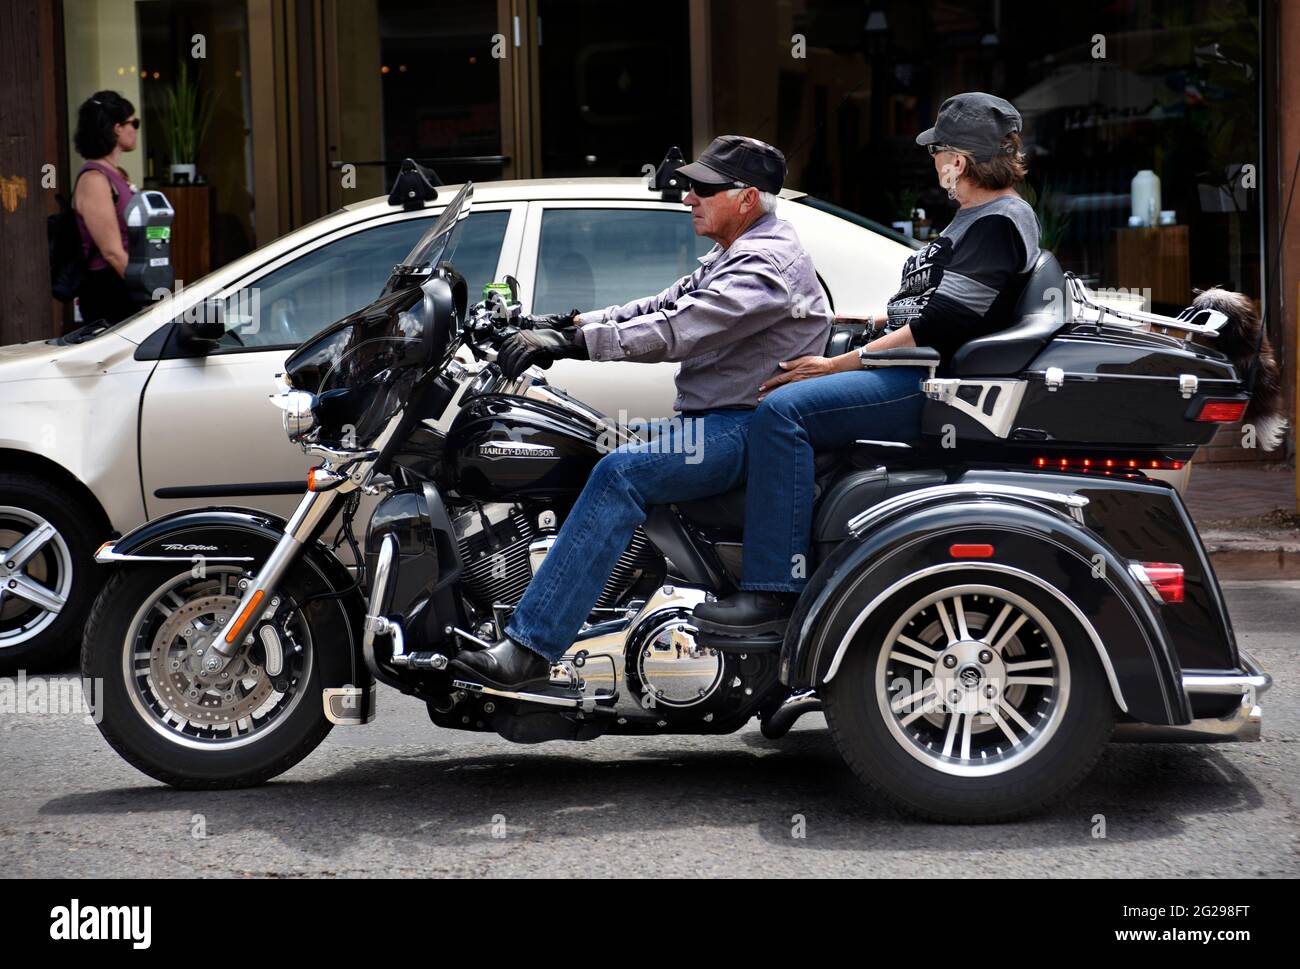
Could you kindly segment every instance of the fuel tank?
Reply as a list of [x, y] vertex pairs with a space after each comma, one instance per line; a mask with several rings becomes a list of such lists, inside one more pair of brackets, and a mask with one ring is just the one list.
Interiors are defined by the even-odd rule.
[[513, 396], [485, 395], [472, 399], [458, 414], [449, 432], [444, 454], [451, 487], [463, 498], [485, 501], [532, 499], [559, 500], [575, 498], [585, 484], [595, 463], [612, 444], [601, 440], [601, 430], [546, 402]]

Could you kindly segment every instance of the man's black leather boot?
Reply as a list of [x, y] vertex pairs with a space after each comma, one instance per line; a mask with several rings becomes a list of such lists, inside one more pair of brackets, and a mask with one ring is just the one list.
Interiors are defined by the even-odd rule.
[[485, 649], [460, 652], [452, 662], [489, 686], [512, 690], [531, 685], [536, 686], [549, 680], [550, 661], [505, 637], [494, 646]]
[[699, 630], [717, 635], [738, 637], [784, 632], [798, 598], [798, 593], [755, 591], [741, 591], [724, 599], [699, 605], [693, 611], [694, 623]]

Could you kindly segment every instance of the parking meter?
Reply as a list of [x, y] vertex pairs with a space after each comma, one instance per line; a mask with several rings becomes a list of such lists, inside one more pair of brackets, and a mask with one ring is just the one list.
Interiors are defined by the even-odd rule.
[[125, 278], [130, 295], [136, 302], [146, 303], [152, 300], [154, 292], [160, 289], [171, 291], [175, 282], [175, 273], [171, 258], [171, 227], [174, 216], [174, 210], [164, 194], [154, 189], [136, 193], [128, 204], [125, 213], [128, 240], [127, 247], [128, 262]]

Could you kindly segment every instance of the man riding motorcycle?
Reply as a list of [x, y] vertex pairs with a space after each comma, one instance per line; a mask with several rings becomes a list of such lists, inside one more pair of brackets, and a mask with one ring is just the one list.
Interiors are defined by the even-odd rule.
[[[537, 318], [503, 345], [498, 362], [509, 377], [560, 358], [683, 362], [676, 379], [678, 419], [665, 423], [651, 441], [623, 445], [600, 460], [515, 611], [502, 640], [490, 648], [461, 652], [453, 663], [491, 685], [511, 690], [542, 679], [571, 645], [648, 506], [702, 498], [738, 487], [745, 477], [746, 430], [762, 383], [779, 371], [779, 362], [823, 351], [833, 318], [812, 262], [792, 227], [772, 214], [787, 169], [783, 154], [771, 145], [743, 136], [722, 136], [676, 175], [691, 187], [682, 201], [691, 208], [694, 231], [716, 242], [697, 270], [655, 296], [589, 313]], [[681, 429], [685, 420], [698, 421], [694, 448], [682, 448]]]

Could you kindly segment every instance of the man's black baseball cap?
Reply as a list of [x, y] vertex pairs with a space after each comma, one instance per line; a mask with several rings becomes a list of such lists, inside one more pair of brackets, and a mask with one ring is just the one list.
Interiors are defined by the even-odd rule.
[[1003, 143], [1009, 133], [1021, 131], [1022, 121], [1019, 112], [1008, 101], [996, 96], [980, 92], [967, 92], [950, 97], [941, 105], [935, 125], [917, 136], [916, 143], [922, 146], [937, 144], [969, 152], [979, 161], [987, 161], [1002, 150]]
[[709, 184], [725, 184], [733, 181], [751, 185], [764, 192], [775, 194], [780, 191], [787, 171], [786, 161], [782, 152], [770, 145], [752, 138], [736, 135], [726, 135], [714, 139], [695, 161], [678, 169], [677, 174], [689, 180]]

